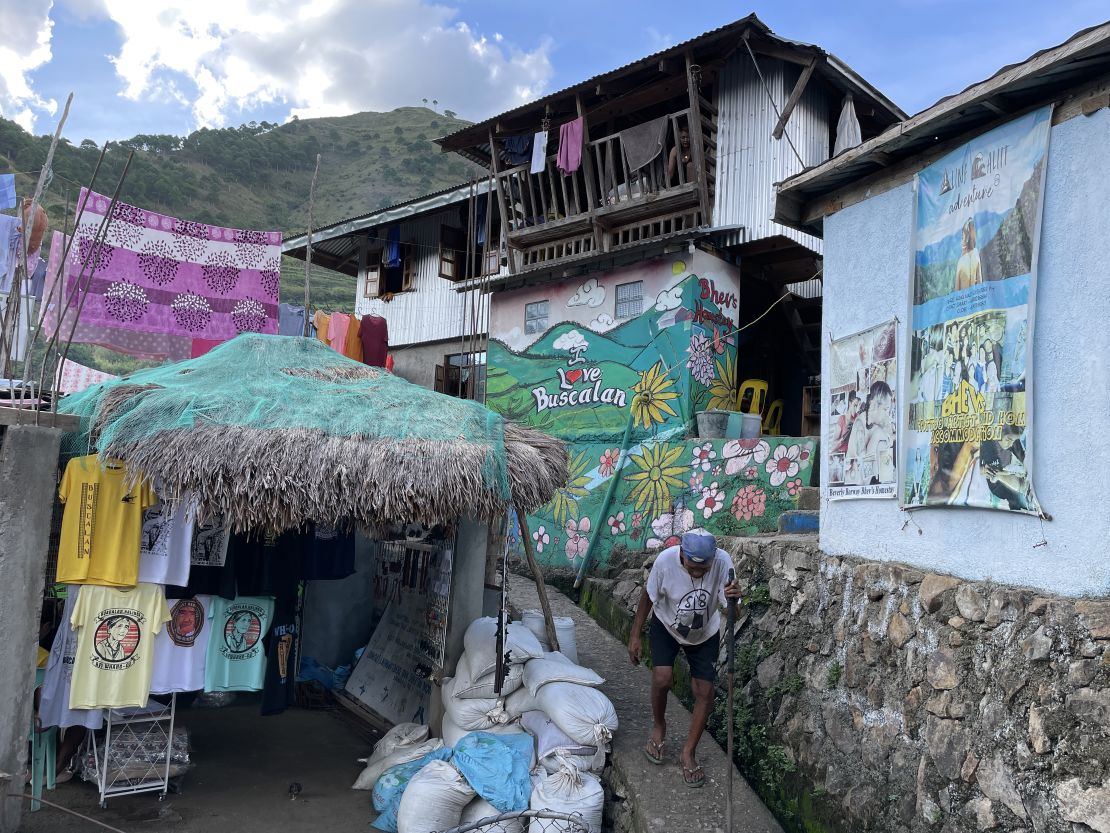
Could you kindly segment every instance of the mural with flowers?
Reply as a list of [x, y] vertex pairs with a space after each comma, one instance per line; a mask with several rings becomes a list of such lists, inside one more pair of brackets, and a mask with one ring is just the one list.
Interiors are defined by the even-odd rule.
[[[718, 535], [739, 535], [775, 531], [779, 514], [794, 507], [800, 487], [815, 483], [816, 440], [778, 437], [749, 440], [695, 440], [695, 414], [706, 409], [733, 409], [736, 396], [736, 324], [739, 314], [738, 274], [733, 266], [702, 252], [681, 261], [658, 261], [605, 274], [573, 286], [545, 284], [494, 295], [487, 366], [487, 405], [505, 416], [565, 439], [569, 450], [569, 479], [548, 504], [528, 518], [536, 558], [547, 565], [577, 566], [590, 549], [596, 564], [605, 565], [615, 548], [636, 552], [664, 548], [690, 529], [704, 529]], [[641, 313], [619, 321], [615, 287], [642, 281], [643, 297]], [[547, 326], [522, 333], [520, 328], [546, 309]]]

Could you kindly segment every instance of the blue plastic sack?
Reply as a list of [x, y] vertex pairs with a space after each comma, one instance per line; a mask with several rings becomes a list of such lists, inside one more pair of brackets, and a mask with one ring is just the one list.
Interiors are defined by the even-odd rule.
[[377, 828], [388, 833], [397, 833], [397, 814], [402, 796], [411, 778], [428, 763], [435, 760], [450, 760], [453, 752], [450, 748], [444, 747], [433, 751], [419, 759], [392, 767], [383, 773], [374, 787], [372, 796], [374, 808], [381, 814], [372, 824]]
[[477, 730], [466, 735], [455, 745], [452, 763], [467, 780], [477, 794], [503, 813], [528, 809], [532, 787], [529, 772], [534, 741], [531, 735], [523, 733], [497, 735]]

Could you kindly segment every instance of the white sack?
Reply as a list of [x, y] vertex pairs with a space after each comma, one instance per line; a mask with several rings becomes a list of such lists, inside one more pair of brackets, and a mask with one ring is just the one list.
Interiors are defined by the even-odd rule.
[[[553, 617], [553, 621], [559, 646], [559, 651], [576, 663], [578, 662], [576, 646], [576, 633], [574, 621], [571, 617]], [[552, 650], [547, 638], [546, 627], [542, 611], [533, 609], [523, 611], [522, 618], [524, 625], [534, 634], [546, 653]]]
[[564, 682], [591, 687], [601, 686], [606, 681], [592, 670], [571, 662], [560, 652], [553, 652], [528, 662], [524, 667], [523, 683], [534, 697], [543, 685], [556, 682]]
[[513, 719], [518, 719], [525, 713], [529, 711], [536, 710], [540, 708], [536, 703], [536, 699], [529, 692], [527, 688], [523, 686], [505, 699], [505, 703], [504, 707], [507, 714]]
[[[536, 755], [540, 763], [548, 773], [554, 773], [559, 767], [558, 756], [562, 756], [584, 771], [593, 769], [597, 751], [596, 747], [577, 743], [567, 736], [547, 715], [540, 711], [530, 711], [523, 715], [520, 722], [521, 726], [535, 738]], [[596, 771], [603, 769], [603, 764]]]
[[[481, 730], [467, 730], [460, 727], [451, 719], [449, 714], [444, 714], [442, 721], [442, 742], [446, 747], [454, 748], [460, 740], [472, 731], [482, 731], [497, 735], [504, 735], [522, 733], [522, 729], [519, 723], [515, 722], [495, 725]], [[533, 751], [530, 768], [536, 764], [535, 751]]]
[[[417, 744], [401, 744], [394, 747], [393, 751], [383, 757], [371, 757], [363, 771], [352, 785], [352, 789], [365, 790], [372, 790], [383, 773], [388, 769], [397, 765], [417, 760], [425, 755], [442, 747], [444, 743], [440, 738], [433, 738]], [[376, 756], [378, 747], [374, 747]], [[423, 727], [426, 733], [428, 727]]]
[[[495, 692], [495, 671], [473, 680], [469, 674], [469, 664], [465, 652], [458, 665], [455, 677], [454, 696], [465, 699], [484, 698], [493, 698], [497, 696]], [[506, 697], [516, 691], [523, 683], [526, 665], [515, 663], [510, 663], [505, 681], [503, 682], [501, 696]]]
[[398, 746], [419, 744], [426, 740], [429, 736], [430, 731], [428, 726], [415, 723], [401, 723], [388, 730], [375, 745], [367, 763], [370, 764], [392, 753]]
[[[464, 808], [461, 819], [461, 824], [467, 824], [498, 816], [502, 813], [487, 801], [479, 796]], [[496, 829], [505, 833], [524, 833], [524, 819], [510, 819], [498, 823]]]
[[535, 699], [536, 707], [543, 712], [568, 736], [578, 744], [598, 746], [598, 757], [602, 763], [608, 750], [610, 741], [618, 726], [618, 719], [613, 705], [603, 693], [596, 689], [569, 683], [556, 682], [541, 686]]
[[402, 796], [397, 815], [398, 833], [437, 833], [459, 825], [463, 808], [476, 796], [475, 792], [463, 776], [447, 761], [431, 761], [411, 778]]
[[502, 700], [491, 698], [461, 698], [455, 695], [455, 678], [449, 678], [443, 682], [442, 694], [445, 711], [455, 725], [466, 731], [484, 730], [511, 722], [511, 716], [505, 712]]
[[[534, 810], [545, 810], [580, 815], [590, 833], [601, 833], [604, 801], [604, 791], [599, 779], [591, 773], [580, 771], [568, 761], [558, 771], [543, 778], [534, 789], [530, 801], [530, 808]], [[573, 829], [569, 823], [542, 819], [533, 819], [529, 826], [530, 833], [569, 833]]]
[[[498, 622], [492, 617], [484, 617], [476, 620], [469, 626], [464, 636], [464, 655], [460, 662], [466, 661], [470, 680], [477, 680], [495, 670], [497, 657], [496, 635]], [[543, 648], [530, 630], [521, 623], [510, 623], [506, 630], [506, 649], [509, 654], [510, 663], [523, 664], [529, 660], [543, 655]]]

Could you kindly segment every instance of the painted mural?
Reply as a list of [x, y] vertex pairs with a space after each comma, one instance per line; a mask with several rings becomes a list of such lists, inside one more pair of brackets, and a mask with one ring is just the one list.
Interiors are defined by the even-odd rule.
[[[501, 414], [568, 440], [570, 474], [566, 487], [527, 521], [538, 560], [552, 566], [577, 567], [593, 546], [592, 561], [604, 566], [616, 550], [643, 551], [670, 546], [684, 531], [703, 529], [722, 536], [775, 531], [780, 512], [795, 508], [797, 493], [815, 479], [815, 441], [773, 436], [755, 440], [693, 440], [695, 413], [712, 408], [733, 409], [736, 395], [736, 324], [739, 313], [738, 273], [731, 265], [700, 251], [686, 258], [655, 261], [576, 283], [548, 284], [497, 297], [491, 313], [487, 404]], [[617, 322], [617, 287], [642, 280], [641, 314]], [[548, 326], [536, 333], [525, 334], [528, 305], [547, 301]]]

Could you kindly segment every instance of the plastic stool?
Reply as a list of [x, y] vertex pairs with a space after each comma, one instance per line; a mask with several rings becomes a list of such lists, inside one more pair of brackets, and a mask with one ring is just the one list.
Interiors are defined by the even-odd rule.
[[[31, 793], [34, 798], [30, 801], [30, 811], [34, 812], [41, 809], [41, 802], [34, 799], [41, 798], [44, 786], [51, 791], [56, 788], [57, 726], [44, 729], [39, 725], [37, 717], [33, 717], [30, 731], [31, 753]], [[36, 689], [40, 686], [44, 677], [44, 669], [36, 669]]]
[[[737, 410], [747, 413], [762, 414], [766, 403], [769, 385], [765, 380], [757, 379], [747, 379], [740, 385], [737, 395]], [[747, 409], [743, 404], [746, 394], [750, 394], [750, 399]]]
[[762, 420], [762, 430], [765, 435], [777, 435], [781, 434], [781, 424], [783, 412], [783, 401], [781, 398], [773, 401], [768, 408]]

